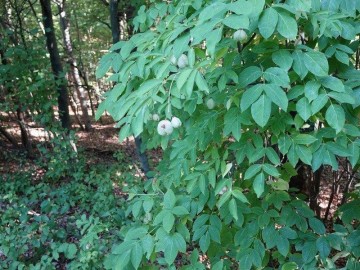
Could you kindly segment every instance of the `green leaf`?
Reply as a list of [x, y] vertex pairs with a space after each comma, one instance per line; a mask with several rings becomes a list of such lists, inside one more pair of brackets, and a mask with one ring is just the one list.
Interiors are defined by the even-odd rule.
[[139, 269], [138, 268], [141, 262], [143, 254], [143, 250], [142, 247], [139, 242], [135, 242], [131, 250], [131, 262], [135, 269]]
[[236, 202], [234, 198], [232, 198], [229, 203], [229, 211], [232, 217], [236, 220], [238, 220], [237, 207], [237, 206]]
[[136, 228], [132, 228], [127, 232], [125, 237], [125, 241], [134, 240], [140, 238], [144, 236], [148, 233], [148, 231], [146, 227], [138, 227]]
[[360, 153], [359, 148], [359, 146], [355, 143], [351, 143], [349, 146], [349, 150], [351, 154], [350, 158], [349, 156], [349, 160], [350, 162], [352, 167], [354, 168], [359, 160]]
[[326, 233], [326, 230], [324, 224], [319, 219], [315, 218], [309, 218], [309, 225], [314, 232], [318, 234], [322, 235]]
[[280, 165], [281, 162], [279, 156], [273, 148], [269, 147], [267, 148], [266, 149], [266, 155], [270, 162], [274, 164], [275, 165]]
[[164, 215], [163, 224], [164, 229], [168, 234], [174, 226], [175, 221], [175, 217], [171, 212], [167, 211]]
[[142, 201], [138, 201], [134, 203], [132, 207], [132, 213], [135, 219], [136, 218], [137, 218], [140, 212], [142, 205]]
[[264, 88], [263, 84], [258, 84], [246, 90], [243, 94], [241, 98], [241, 101], [240, 106], [242, 111], [244, 111], [252, 105], [253, 105], [255, 101], [259, 98], [262, 93]]
[[251, 112], [252, 116], [255, 121], [260, 127], [264, 127], [268, 121], [270, 117], [271, 111], [271, 102], [267, 96], [263, 94], [251, 107]]
[[210, 237], [209, 232], [206, 232], [200, 239], [199, 243], [201, 251], [205, 253], [208, 249], [210, 244]]
[[144, 252], [145, 254], [146, 252], [146, 258], [149, 259], [153, 251], [154, 247], [154, 241], [152, 236], [148, 234], [142, 238], [141, 241], [142, 248]]
[[209, 215], [207, 214], [203, 214], [196, 218], [196, 219], [193, 225], [193, 230], [195, 230], [201, 228], [209, 219]]
[[289, 253], [290, 245], [289, 241], [286, 237], [280, 236], [279, 235], [277, 242], [276, 246], [277, 246], [279, 253], [285, 257], [287, 257], [288, 253]]
[[220, 209], [222, 205], [226, 202], [227, 202], [231, 195], [231, 193], [232, 192], [228, 191], [226, 192], [222, 195], [221, 196], [219, 200], [216, 204], [216, 206]]
[[252, 17], [258, 17], [261, 13], [264, 8], [265, 2], [265, 0], [250, 0], [252, 1], [248, 1], [251, 3], [252, 7], [252, 11], [249, 17], [251, 18]]
[[176, 241], [173, 236], [168, 236], [164, 238], [158, 245], [161, 245], [161, 249], [164, 253], [165, 261], [170, 265], [173, 263], [178, 253], [179, 249], [178, 249]]
[[245, 195], [238, 189], [233, 189], [232, 192], [232, 194], [235, 198], [244, 203], [249, 203], [249, 202]]
[[286, 154], [288, 154], [288, 158], [290, 163], [293, 167], [297, 167], [296, 166], [298, 162], [299, 157], [295, 148], [295, 146], [296, 145], [292, 144], [289, 149], [288, 153]]
[[276, 167], [270, 164], [265, 163], [265, 164], [262, 165], [262, 169], [269, 175], [275, 177], [279, 177], [280, 175], [280, 174], [276, 168]]
[[290, 147], [292, 143], [290, 137], [287, 135], [283, 135], [285, 136], [281, 136], [278, 141], [279, 148], [280, 152], [284, 155], [287, 154]]
[[345, 88], [343, 82], [339, 79], [335, 77], [331, 76], [327, 76], [327, 77], [321, 79], [321, 82], [323, 86], [334, 91], [339, 92], [345, 92]]
[[249, 18], [245, 15], [237, 15], [233, 14], [231, 15], [230, 15], [223, 20], [223, 24], [229, 27], [230, 28], [237, 30], [240, 29], [248, 29], [249, 27]]
[[334, 99], [340, 103], [356, 104], [354, 103], [356, 102], [354, 98], [351, 94], [347, 93], [341, 93], [332, 91], [328, 93], [328, 96]]
[[328, 108], [325, 115], [325, 118], [327, 122], [330, 126], [336, 130], [336, 133], [339, 133], [342, 129], [344, 127], [345, 121], [345, 113], [342, 107], [336, 104], [331, 104]]
[[263, 73], [265, 80], [276, 85], [283, 87], [290, 87], [290, 80], [287, 71], [281, 68], [275, 67], [270, 67]]
[[340, 51], [336, 51], [335, 54], [336, 59], [340, 62], [346, 65], [349, 65], [349, 55], [347, 53]]
[[224, 171], [222, 171], [222, 177], [224, 178], [229, 172], [233, 166], [233, 164], [231, 163], [227, 163], [224, 169]]
[[68, 243], [65, 253], [65, 257], [68, 259], [74, 259], [77, 252], [77, 248], [75, 244], [71, 243], [69, 245]]
[[310, 104], [307, 98], [305, 97], [301, 98], [296, 104], [296, 108], [297, 112], [304, 121], [307, 121], [310, 117], [312, 115], [311, 108]]
[[212, 267], [213, 270], [223, 270], [223, 262], [224, 264], [223, 259], [220, 259], [219, 261], [215, 263]]
[[304, 90], [305, 94], [305, 98], [306, 96], [310, 102], [314, 100], [318, 97], [318, 92], [321, 85], [316, 81], [308, 81], [305, 86]]
[[318, 139], [311, 135], [307, 134], [300, 134], [296, 135], [293, 139], [293, 140], [295, 144], [301, 144], [308, 145], [313, 143], [318, 140]]
[[327, 239], [323, 236], [320, 236], [316, 241], [316, 245], [319, 252], [319, 254], [322, 259], [326, 259], [329, 255], [331, 250], [331, 248]]
[[96, 79], [102, 78], [107, 72], [111, 66], [113, 60], [114, 54], [105, 54], [101, 59], [95, 73], [96, 77]]
[[186, 68], [188, 69], [183, 69], [179, 75], [176, 81], [176, 84], [179, 90], [184, 86], [188, 79], [190, 75], [193, 70], [194, 69]]
[[246, 170], [244, 178], [246, 181], [246, 179], [250, 179], [254, 177], [262, 168], [262, 165], [260, 164], [254, 164], [252, 165]]
[[289, 187], [289, 183], [286, 181], [281, 179], [277, 179], [277, 180], [271, 183], [271, 187], [272, 185], [273, 189], [278, 190], [288, 191]]
[[258, 198], [261, 196], [264, 191], [265, 183], [265, 176], [262, 172], [256, 176], [253, 183], [253, 187], [256, 194]]
[[320, 94], [311, 104], [311, 111], [313, 115], [320, 111], [326, 104], [327, 103], [329, 99], [327, 95], [325, 94]]
[[323, 76], [327, 76], [329, 72], [329, 67], [328, 62], [326, 57], [323, 53], [314, 51], [309, 51], [311, 52], [305, 52], [304, 55], [304, 63], [306, 67], [310, 72], [316, 76], [322, 77]]
[[186, 51], [188, 47], [189, 39], [190, 41], [190, 35], [188, 34], [186, 34], [179, 37], [177, 37], [174, 43], [173, 49], [173, 53], [176, 59], [178, 59], [182, 53]]
[[293, 270], [298, 269], [298, 267], [297, 263], [293, 262], [288, 262], [284, 264], [283, 263], [281, 270]]
[[183, 206], [176, 206], [172, 209], [172, 213], [177, 216], [181, 216], [189, 214], [188, 210]]
[[327, 142], [326, 144], [326, 148], [331, 152], [336, 155], [342, 157], [350, 157], [351, 155], [350, 151], [348, 149], [336, 142]]
[[131, 52], [136, 46], [131, 40], [130, 41], [126, 41], [123, 45], [120, 51], [120, 54], [123, 60], [126, 60], [128, 56], [129, 56]]
[[[195, 51], [193, 47], [191, 47], [188, 51], [188, 59], [189, 67], [192, 68], [193, 68], [193, 67], [195, 63]], [[208, 46], [208, 43], [207, 44]]]
[[220, 42], [222, 35], [222, 28], [217, 28], [206, 35], [206, 45], [207, 51], [211, 57], [214, 57], [215, 53], [216, 45]]
[[278, 14], [276, 10], [270, 7], [271, 8], [268, 8], [263, 11], [258, 24], [259, 31], [262, 36], [266, 39], [270, 38], [273, 33], [274, 33], [276, 26], [278, 22]]
[[291, 67], [293, 63], [293, 59], [290, 52], [288, 50], [282, 49], [284, 50], [279, 50], [275, 52], [272, 54], [272, 58], [273, 62], [281, 68], [287, 70], [289, 70]]
[[262, 75], [262, 71], [259, 67], [255, 66], [251, 66], [246, 68], [240, 73], [238, 81], [239, 83], [238, 87], [241, 88], [243, 88], [254, 82], [259, 79]]
[[211, 169], [210, 168], [208, 177], [210, 185], [214, 188], [216, 183], [216, 173], [214, 169]]
[[307, 147], [302, 145], [298, 145], [296, 146], [295, 147], [297, 156], [299, 157], [301, 161], [302, 161], [306, 164], [311, 165], [312, 158], [312, 154], [311, 150]]
[[187, 96], [187, 97], [191, 97], [191, 95], [193, 91], [195, 80], [196, 76], [198, 72], [195, 68], [194, 71], [193, 69], [185, 84], [185, 92]]
[[203, 91], [208, 94], [209, 93], [209, 89], [208, 85], [206, 81], [200, 72], [197, 72], [197, 74], [195, 80], [197, 87], [198, 85], [199, 90]]
[[168, 209], [172, 209], [175, 205], [176, 201], [176, 197], [174, 193], [171, 189], [167, 189], [169, 190], [165, 193], [164, 198], [164, 202], [163, 200], [164, 206], [164, 207]]
[[253, 10], [253, 6], [252, 3], [246, 0], [237, 0], [239, 1], [232, 2], [227, 5], [228, 10], [233, 12], [236, 14], [251, 14]]
[[268, 85], [264, 85], [265, 92], [268, 98], [274, 103], [278, 106], [284, 111], [286, 112], [287, 110], [288, 104], [288, 100], [286, 94], [282, 88], [274, 84], [266, 84]]
[[287, 13], [279, 9], [278, 16], [277, 31], [284, 37], [291, 40], [295, 40], [297, 36], [298, 31], [298, 27], [295, 19], [292, 17]]
[[317, 253], [317, 249], [316, 244], [314, 241], [306, 241], [303, 246], [302, 251], [302, 256], [304, 263], [308, 263], [314, 260]]
[[295, 50], [292, 55], [294, 61], [293, 64], [293, 68], [295, 72], [299, 75], [301, 79], [304, 79], [308, 72], [308, 70], [306, 66], [305, 65], [305, 59], [304, 54], [303, 52], [299, 50]]
[[126, 138], [131, 135], [130, 132], [131, 126], [129, 124], [125, 124], [120, 130], [119, 135], [119, 141], [121, 142]]
[[221, 15], [226, 12], [227, 5], [221, 2], [215, 2], [206, 7], [202, 10], [199, 16], [199, 20], [200, 22], [205, 21], [214, 17]]
[[172, 238], [173, 238], [173, 239], [175, 243], [176, 248], [181, 252], [186, 252], [186, 243], [183, 236], [179, 233], [175, 233]]
[[225, 136], [230, 135], [228, 134], [232, 133], [234, 137], [238, 142], [240, 140], [241, 134], [241, 113], [239, 109], [237, 108], [231, 108], [230, 110], [226, 112], [224, 119], [224, 128], [223, 132]]

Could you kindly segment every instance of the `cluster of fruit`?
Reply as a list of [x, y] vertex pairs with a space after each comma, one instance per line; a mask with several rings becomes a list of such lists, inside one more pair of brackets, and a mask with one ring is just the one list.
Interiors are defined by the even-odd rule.
[[175, 117], [172, 117], [171, 121], [170, 121], [166, 119], [160, 121], [158, 120], [160, 119], [158, 114], [154, 114], [153, 113], [152, 118], [154, 121], [159, 121], [157, 129], [158, 134], [162, 136], [169, 135], [172, 133], [174, 128], [179, 128], [182, 124], [181, 120], [178, 118], [174, 116]]

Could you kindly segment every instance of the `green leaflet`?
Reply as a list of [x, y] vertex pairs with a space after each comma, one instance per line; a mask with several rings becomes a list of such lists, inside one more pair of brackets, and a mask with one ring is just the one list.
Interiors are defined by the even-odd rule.
[[304, 55], [304, 63], [306, 67], [310, 72], [316, 76], [322, 77], [323, 76], [327, 76], [329, 72], [329, 67], [328, 62], [325, 55], [323, 53], [314, 51], [309, 51], [311, 52], [305, 52]]
[[249, 19], [247, 16], [243, 15], [235, 15], [233, 14], [228, 16], [223, 20], [223, 24], [229, 27], [230, 28], [237, 30], [240, 29], [248, 29], [249, 27]]
[[246, 68], [240, 73], [238, 81], [239, 83], [239, 87], [241, 88], [245, 87], [259, 79], [262, 75], [262, 71], [259, 67], [255, 66], [251, 66]]
[[261, 196], [264, 191], [265, 183], [265, 177], [264, 173], [260, 172], [255, 178], [253, 183], [253, 187], [256, 194], [258, 198]]
[[260, 127], [264, 127], [267, 123], [270, 117], [271, 111], [271, 102], [269, 98], [265, 95], [264, 94], [260, 96], [260, 97], [256, 102], [252, 104], [251, 109], [251, 113], [254, 120]]
[[336, 133], [339, 133], [342, 129], [344, 127], [345, 121], [345, 113], [342, 107], [336, 104], [331, 104], [328, 108], [325, 115], [325, 118], [327, 122], [330, 126], [336, 130]]
[[288, 100], [286, 95], [283, 89], [280, 87], [274, 84], [266, 84], [268, 85], [264, 85], [265, 92], [267, 97], [274, 103], [282, 109], [282, 110], [286, 112], [288, 107]]
[[310, 104], [307, 98], [305, 97], [301, 98], [296, 104], [296, 108], [297, 112], [301, 117], [304, 121], [307, 121], [310, 117], [312, 114]]
[[278, 15], [277, 11], [273, 8], [269, 7], [271, 8], [268, 8], [263, 11], [258, 24], [259, 31], [262, 36], [266, 39], [270, 38], [271, 36], [274, 32], [276, 28], [276, 26], [278, 22]]
[[288, 50], [284, 50], [284, 49], [273, 53], [272, 56], [272, 58], [273, 62], [281, 68], [288, 70], [290, 69], [293, 63], [293, 59], [290, 52]]
[[277, 31], [284, 37], [291, 40], [295, 40], [297, 36], [298, 31], [298, 27], [295, 19], [286, 12], [282, 10], [278, 10], [278, 16]]

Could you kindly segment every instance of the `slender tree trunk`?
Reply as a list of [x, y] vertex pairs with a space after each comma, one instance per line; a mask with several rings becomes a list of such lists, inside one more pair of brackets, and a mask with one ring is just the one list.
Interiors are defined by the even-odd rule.
[[75, 89], [79, 100], [82, 113], [82, 116], [86, 131], [90, 131], [92, 128], [91, 121], [88, 112], [86, 102], [86, 96], [85, 89], [83, 88], [81, 79], [79, 73], [78, 65], [73, 53], [73, 48], [70, 33], [70, 24], [66, 14], [66, 0], [60, 0], [58, 6], [60, 17], [60, 23], [62, 31], [64, 42], [65, 50], [68, 57], [68, 61], [70, 65], [70, 71], [75, 85]]
[[32, 148], [31, 139], [26, 128], [26, 126], [24, 118], [24, 114], [19, 107], [16, 112], [17, 112], [17, 116], [19, 127], [21, 131], [21, 137], [22, 143], [27, 152], [28, 157], [33, 157], [33, 153]]
[[119, 20], [118, 7], [119, 1], [117, 0], [110, 0], [109, 4], [110, 14], [111, 31], [112, 31], [113, 44], [117, 43], [120, 39], [120, 33]]
[[42, 10], [42, 14], [44, 18], [44, 26], [47, 30], [45, 34], [47, 47], [50, 55], [50, 59], [53, 73], [57, 82], [58, 100], [59, 112], [61, 123], [63, 128], [70, 129], [71, 125], [70, 120], [68, 104], [68, 94], [66, 81], [63, 75], [63, 70], [61, 62], [57, 45], [52, 16], [51, 5], [50, 0], [40, 0]]

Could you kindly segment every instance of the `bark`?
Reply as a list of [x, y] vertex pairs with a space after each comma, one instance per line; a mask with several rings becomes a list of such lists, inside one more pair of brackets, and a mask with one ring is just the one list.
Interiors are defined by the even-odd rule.
[[118, 7], [119, 1], [117, 0], [110, 0], [109, 4], [110, 14], [111, 31], [112, 31], [113, 44], [117, 43], [120, 39], [120, 33], [119, 20]]
[[40, 0], [42, 10], [42, 14], [44, 18], [44, 26], [47, 30], [45, 34], [46, 38], [46, 43], [50, 56], [52, 70], [57, 81], [58, 101], [59, 112], [61, 123], [63, 128], [70, 129], [71, 125], [70, 120], [68, 102], [68, 93], [66, 81], [63, 75], [63, 70], [60, 58], [55, 34], [54, 30], [54, 26], [52, 16], [51, 5], [50, 0]]
[[28, 133], [24, 119], [24, 117], [23, 113], [20, 108], [15, 112], [17, 112], [17, 116], [19, 127], [21, 131], [21, 140], [23, 145], [27, 152], [28, 157], [33, 157], [33, 155], [31, 139]]
[[90, 131], [92, 128], [91, 121], [88, 113], [86, 101], [86, 95], [85, 90], [82, 85], [82, 82], [80, 77], [78, 65], [75, 57], [74, 56], [72, 42], [70, 34], [70, 23], [67, 17], [66, 12], [66, 0], [61, 0], [58, 5], [60, 17], [60, 23], [62, 31], [65, 49], [70, 67], [71, 76], [74, 82], [76, 91], [80, 104], [84, 126], [86, 131]]

